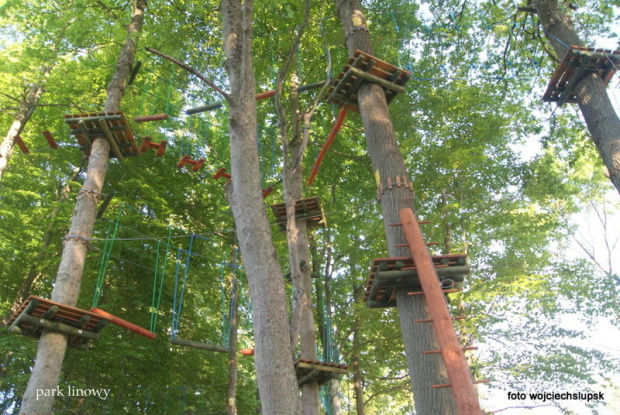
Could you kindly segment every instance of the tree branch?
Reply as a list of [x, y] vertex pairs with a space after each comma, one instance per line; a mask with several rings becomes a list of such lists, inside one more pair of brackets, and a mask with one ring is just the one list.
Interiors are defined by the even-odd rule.
[[155, 49], [149, 47], [145, 47], [145, 50], [172, 62], [194, 75], [198, 78], [205, 83], [215, 91], [221, 95], [227, 100], [229, 99], [229, 94], [224, 91], [212, 81], [206, 78], [196, 70], [190, 66], [178, 60]]

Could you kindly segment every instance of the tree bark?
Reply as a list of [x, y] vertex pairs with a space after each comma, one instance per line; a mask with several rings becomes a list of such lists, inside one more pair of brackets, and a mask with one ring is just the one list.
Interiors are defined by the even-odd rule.
[[51, 66], [44, 65], [41, 69], [43, 78], [40, 82], [30, 88], [23, 101], [21, 102], [20, 107], [4, 139], [0, 145], [0, 181], [8, 167], [9, 162], [12, 156], [15, 143], [15, 137], [21, 133], [32, 115], [36, 106], [44, 92], [44, 87], [47, 79], [51, 71]]
[[[63, 251], [54, 287], [50, 300], [72, 306], [76, 306], [78, 300], [85, 260], [89, 245], [88, 241], [92, 235], [96, 214], [97, 202], [103, 186], [109, 157], [110, 145], [105, 136], [94, 137], [85, 180], [78, 196], [69, 231], [63, 241]], [[67, 335], [45, 330], [39, 341], [36, 358], [32, 373], [22, 400], [20, 414], [33, 414], [44, 415], [51, 414], [54, 401], [54, 396], [37, 396], [37, 391], [48, 391], [48, 395], [57, 388], [63, 362], [67, 346]], [[142, 28], [147, 0], [136, 0], [132, 14], [131, 21], [127, 29], [127, 36], [112, 79], [108, 86], [104, 111], [109, 112], [119, 111], [121, 100], [125, 90], [126, 82], [131, 70], [131, 64], [137, 48], [137, 41]]]
[[237, 358], [237, 346], [238, 336], [237, 331], [238, 309], [238, 283], [235, 271], [236, 263], [236, 249], [235, 247], [231, 260], [231, 264], [233, 264], [230, 281], [231, 286], [229, 324], [229, 331], [230, 335], [229, 342], [229, 363], [228, 390], [227, 415], [237, 415], [236, 397], [238, 373]]
[[73, 170], [65, 185], [61, 187], [60, 192], [49, 215], [48, 224], [44, 233], [38, 253], [34, 260], [31, 264], [26, 277], [19, 288], [9, 314], [5, 319], [5, 323], [19, 307], [24, 301], [30, 292], [35, 281], [40, 274], [40, 270], [41, 264], [45, 258], [56, 226], [56, 220], [64, 202], [69, 194], [70, 190], [70, 183], [75, 180], [83, 169], [83, 164]]
[[[353, 372], [354, 390], [356, 406], [356, 411], [357, 415], [365, 415], [364, 395], [363, 384], [363, 376], [361, 368], [361, 357], [360, 355], [362, 322], [361, 318], [356, 310], [354, 310], [353, 341], [353, 351], [352, 355], [353, 361]], [[356, 297], [356, 301], [360, 302], [363, 298], [364, 288], [361, 286], [354, 286], [353, 289]]]
[[[280, 132], [283, 144], [284, 156], [284, 178], [285, 202], [287, 214], [287, 238], [289, 250], [289, 261], [294, 291], [293, 311], [291, 317], [291, 328], [292, 344], [295, 349], [298, 332], [299, 334], [300, 358], [305, 359], [316, 360], [316, 335], [312, 302], [312, 276], [311, 259], [307, 224], [305, 220], [297, 221], [295, 215], [295, 203], [303, 197], [303, 166], [302, 162], [296, 163], [302, 143], [301, 139], [299, 105], [297, 94], [298, 86], [297, 78], [293, 77], [291, 84], [291, 91], [292, 142], [289, 142], [287, 135], [287, 125], [284, 112], [280, 102], [280, 94], [276, 94], [276, 104], [280, 118]], [[319, 415], [319, 388], [317, 380], [312, 380], [303, 384], [301, 388], [301, 399], [302, 411], [304, 415]]]
[[[430, 325], [417, 323], [415, 319], [424, 319], [428, 317], [424, 296], [409, 296], [406, 289], [401, 289], [397, 294], [397, 304], [407, 360], [414, 396], [416, 411], [421, 414], [456, 414], [456, 409], [450, 388], [431, 389], [432, 384], [448, 384], [445, 367], [439, 354], [422, 355], [422, 351], [438, 349], [436, 337]], [[387, 106], [385, 94], [381, 86], [365, 82], [358, 90], [358, 104], [373, 170], [378, 185], [387, 186], [387, 178], [408, 177], [407, 170], [397, 142]], [[394, 187], [384, 193], [380, 200], [390, 257], [410, 256], [408, 249], [395, 246], [399, 244], [406, 244], [401, 228], [387, 225], [400, 222], [399, 213], [402, 208], [413, 208], [413, 194], [410, 189], [403, 187]], [[344, 27], [346, 43], [350, 56], [358, 49], [373, 55], [369, 32], [358, 0], [335, 0], [339, 15]]]
[[[587, 72], [576, 85], [574, 90], [577, 98], [578, 105], [581, 111], [593, 141], [597, 148], [608, 171], [610, 180], [620, 193], [620, 120], [613, 107], [602, 79], [595, 72]], [[559, 5], [557, 0], [533, 0], [539, 19], [546, 36], [554, 49], [559, 59], [563, 58], [570, 46], [583, 46], [583, 43], [576, 32], [570, 18], [563, 12], [563, 6]]]
[[271, 231], [262, 196], [256, 139], [256, 105], [254, 95], [255, 85], [252, 61], [252, 18], [253, 0], [223, 0], [221, 4], [222, 10], [225, 62], [231, 88], [228, 100], [230, 111], [229, 127], [231, 158], [231, 179], [228, 184], [228, 196], [235, 221], [240, 247], [249, 284], [252, 307], [255, 341], [255, 363], [262, 413], [272, 415], [300, 414], [299, 391], [292, 356], [285, 297], [284, 280], [273, 245]]

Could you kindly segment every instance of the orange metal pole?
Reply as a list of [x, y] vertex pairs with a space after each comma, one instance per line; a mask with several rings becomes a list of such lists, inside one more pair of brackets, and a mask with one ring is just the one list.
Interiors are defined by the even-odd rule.
[[155, 339], [156, 334], [150, 331], [145, 329], [125, 320], [111, 314], [103, 310], [93, 307], [91, 307], [90, 311], [101, 316], [109, 321], [114, 324], [141, 335], [150, 339]]
[[405, 237], [409, 245], [410, 250], [427, 303], [427, 306], [450, 382], [457, 411], [459, 415], [481, 415], [482, 411], [464, 354], [457, 337], [436, 272], [424, 241], [422, 233], [412, 209], [406, 208], [398, 212], [401, 220]]
[[317, 158], [313, 167], [309, 178], [307, 182], [308, 186], [312, 184], [324, 157], [325, 157], [327, 151], [330, 147], [339, 131], [346, 118], [347, 113], [347, 109], [343, 106], [340, 110], [335, 124], [322, 149]]

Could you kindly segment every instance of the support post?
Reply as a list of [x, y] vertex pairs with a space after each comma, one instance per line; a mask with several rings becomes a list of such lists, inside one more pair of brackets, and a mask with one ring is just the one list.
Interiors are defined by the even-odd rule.
[[425, 295], [428, 310], [450, 381], [456, 409], [459, 415], [483, 414], [465, 357], [452, 324], [452, 318], [449, 313], [437, 275], [423, 238], [422, 233], [412, 209], [404, 208], [399, 213], [405, 237], [410, 246], [410, 251], [417, 270], [421, 285]]

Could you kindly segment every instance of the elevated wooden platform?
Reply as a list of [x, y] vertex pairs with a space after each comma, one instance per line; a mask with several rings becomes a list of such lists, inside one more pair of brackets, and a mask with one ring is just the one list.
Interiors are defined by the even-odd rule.
[[328, 381], [337, 377], [342, 374], [346, 374], [348, 370], [348, 366], [339, 364], [316, 361], [307, 359], [297, 359], [294, 363], [295, 365], [299, 388], [309, 381], [316, 380], [320, 386]]
[[610, 82], [620, 62], [620, 50], [614, 51], [610, 50], [589, 48], [577, 46], [571, 46], [567, 52], [563, 60], [555, 71], [543, 96], [543, 101], [548, 102], [557, 102], [560, 107], [565, 103], [576, 103], [577, 101], [574, 89], [578, 82], [585, 74], [594, 72], [601, 78], [606, 85]]
[[110, 157], [121, 160], [125, 157], [134, 157], [139, 155], [140, 151], [132, 132], [122, 112], [115, 112], [111, 113], [90, 113], [75, 115], [65, 115], [65, 121], [71, 129], [71, 133], [75, 135], [82, 151], [89, 156], [92, 146], [93, 139], [100, 136], [104, 136], [110, 143], [111, 147]]
[[396, 67], [373, 56], [357, 49], [354, 54], [348, 61], [343, 70], [332, 82], [326, 93], [327, 102], [342, 106], [349, 110], [359, 112], [357, 101], [357, 91], [361, 84], [365, 82], [371, 82], [381, 85], [385, 91], [388, 104], [394, 99], [397, 94], [405, 92], [404, 84], [406, 84], [411, 77], [411, 73]]
[[[295, 204], [295, 215], [296, 221], [306, 221], [308, 226], [308, 227], [317, 226], [326, 226], [326, 221], [319, 197], [312, 197], [298, 200]], [[270, 205], [276, 219], [276, 224], [278, 224], [281, 230], [286, 230], [286, 224], [287, 220], [285, 203]]]
[[100, 330], [106, 326], [109, 321], [98, 314], [45, 299], [40, 297], [29, 296], [8, 322], [10, 332], [24, 335], [39, 339], [44, 329], [60, 332], [68, 335], [69, 345], [71, 347], [85, 350], [89, 348], [89, 341], [98, 339]]
[[[380, 258], [374, 259], [365, 289], [364, 300], [370, 308], [396, 307], [396, 291], [400, 288], [408, 288], [414, 291], [422, 290], [415, 265], [411, 257], [396, 257], [394, 258]], [[466, 254], [457, 254], [453, 255], [439, 255], [430, 257], [440, 280], [451, 280], [455, 282], [462, 282], [465, 275], [471, 270]]]

